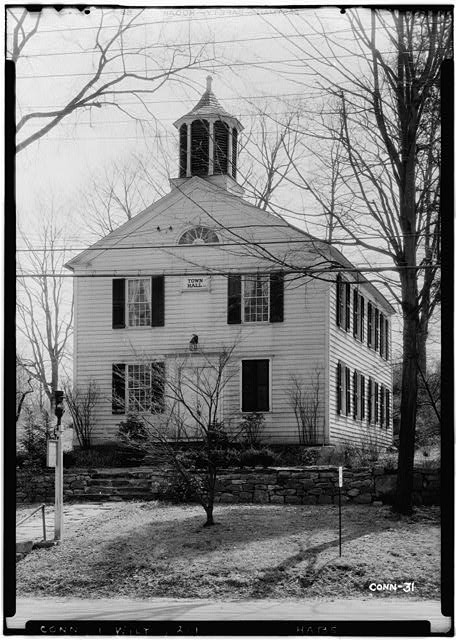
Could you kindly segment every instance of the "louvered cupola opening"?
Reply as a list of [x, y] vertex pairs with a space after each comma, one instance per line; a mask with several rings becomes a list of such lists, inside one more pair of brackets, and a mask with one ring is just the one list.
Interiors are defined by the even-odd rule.
[[191, 176], [207, 176], [209, 168], [209, 122], [206, 120], [196, 120], [191, 123]]
[[222, 107], [212, 91], [212, 78], [208, 76], [206, 90], [194, 108], [187, 114], [174, 123], [179, 131], [179, 178], [183, 179], [195, 176], [206, 178], [219, 184], [230, 185], [225, 187], [239, 191], [240, 187], [232, 182], [236, 179], [237, 164], [238, 136], [243, 127], [239, 121]]
[[214, 174], [224, 174], [228, 173], [228, 151], [229, 127], [227, 123], [219, 120], [214, 123]]
[[186, 176], [187, 168], [187, 132], [188, 128], [185, 123], [180, 127], [179, 134], [179, 177], [182, 178]]
[[235, 180], [236, 179], [237, 173], [237, 148], [238, 132], [236, 128], [233, 128], [232, 133], [232, 176]]

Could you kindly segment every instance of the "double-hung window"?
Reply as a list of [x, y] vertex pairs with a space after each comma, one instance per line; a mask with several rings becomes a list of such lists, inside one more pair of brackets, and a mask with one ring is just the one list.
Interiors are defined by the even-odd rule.
[[349, 415], [351, 408], [351, 375], [350, 370], [346, 365], [341, 362], [338, 362], [337, 367], [336, 392], [337, 404], [337, 413], [341, 415]]
[[243, 318], [244, 322], [265, 322], [269, 321], [269, 305], [270, 279], [269, 274], [244, 275], [243, 282]]
[[116, 414], [122, 414], [126, 412], [139, 413], [145, 412], [155, 414], [164, 412], [164, 362], [150, 362], [146, 363], [125, 364], [121, 363], [112, 366], [112, 412]]
[[127, 312], [128, 326], [150, 326], [151, 322], [151, 282], [150, 278], [126, 279], [127, 291]]

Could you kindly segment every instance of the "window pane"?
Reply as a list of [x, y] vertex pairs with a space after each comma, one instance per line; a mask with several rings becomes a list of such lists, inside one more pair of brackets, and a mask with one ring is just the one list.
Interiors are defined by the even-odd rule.
[[244, 322], [261, 322], [269, 320], [269, 275], [264, 274], [253, 276], [246, 276], [244, 279]]
[[145, 278], [141, 279], [132, 279], [127, 281], [128, 287], [127, 301], [128, 303], [128, 320], [129, 326], [148, 326], [152, 323], [150, 322], [151, 314], [151, 287], [149, 278]]
[[128, 400], [129, 410], [140, 412], [147, 411], [150, 409], [151, 397], [151, 373], [150, 366], [145, 364], [138, 365], [128, 365]]

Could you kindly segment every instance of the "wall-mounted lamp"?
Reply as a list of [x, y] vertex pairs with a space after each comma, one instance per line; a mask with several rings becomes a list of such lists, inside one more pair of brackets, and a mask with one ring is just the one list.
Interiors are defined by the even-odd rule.
[[198, 347], [198, 335], [194, 334], [193, 333], [192, 337], [189, 342], [189, 347], [190, 351], [197, 351]]

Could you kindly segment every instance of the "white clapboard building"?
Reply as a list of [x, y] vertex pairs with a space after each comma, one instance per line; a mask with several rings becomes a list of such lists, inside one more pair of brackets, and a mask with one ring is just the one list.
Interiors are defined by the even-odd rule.
[[[219, 417], [227, 428], [235, 429], [244, 417], [256, 411], [264, 415], [264, 437], [272, 443], [302, 443], [296, 415], [296, 399], [316, 414], [311, 444], [377, 443], [388, 446], [392, 441], [391, 316], [394, 310], [387, 300], [340, 252], [281, 219], [243, 200], [243, 190], [236, 181], [238, 137], [243, 125], [226, 112], [214, 96], [209, 79], [207, 89], [196, 106], [175, 123], [179, 136], [179, 177], [171, 180], [171, 192], [71, 260], [66, 266], [74, 272], [75, 315], [74, 348], [74, 383], [80, 390], [94, 382], [99, 392], [93, 441], [99, 444], [115, 441], [118, 425], [128, 414], [143, 410], [155, 421], [166, 421], [168, 409], [164, 387], [156, 381], [159, 375], [171, 376], [183, 368], [195, 381], [206, 374], [223, 349], [232, 349]], [[187, 416], [187, 436], [192, 436], [191, 416]], [[196, 386], [187, 393], [197, 395]]]

